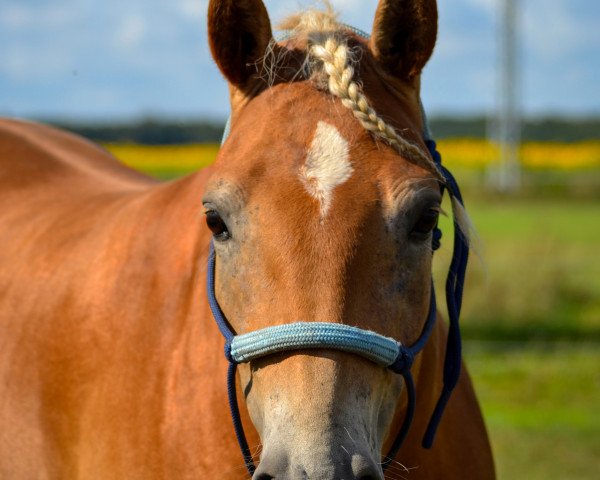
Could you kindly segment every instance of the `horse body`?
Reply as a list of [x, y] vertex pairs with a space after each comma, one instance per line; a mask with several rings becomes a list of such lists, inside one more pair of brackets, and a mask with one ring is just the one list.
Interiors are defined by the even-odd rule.
[[[226, 400], [220, 379], [222, 348], [208, 333], [217, 332], [200, 297], [207, 232], [199, 226], [199, 195], [209, 170], [182, 181], [163, 185], [123, 167], [105, 152], [81, 139], [33, 124], [4, 121], [0, 125], [1, 170], [1, 300], [0, 338], [2, 391], [0, 405], [0, 478], [158, 478], [168, 473], [180, 479], [199, 469], [204, 459], [198, 438], [211, 438], [218, 447], [219, 439], [228, 437], [218, 423], [226, 421]], [[206, 410], [207, 403], [214, 403], [210, 411], [223, 410], [223, 418], [206, 419], [198, 410]]]
[[[232, 84], [232, 132], [213, 167], [174, 182], [160, 183], [120, 165], [102, 149], [58, 130], [22, 122], [0, 121], [0, 441], [0, 478], [243, 478], [245, 470], [230, 423], [225, 387], [226, 364], [222, 340], [206, 301], [206, 262], [210, 233], [202, 224], [201, 205], [228, 227], [227, 236], [214, 236], [217, 255], [217, 297], [238, 333], [301, 320], [351, 324], [383, 333], [408, 345], [418, 337], [427, 314], [431, 255], [426, 231], [422, 240], [407, 239], [406, 234], [440, 199], [437, 180], [425, 166], [376, 141], [351, 113], [309, 78], [266, 83], [244, 67], [262, 57], [272, 33], [261, 1], [212, 2], [208, 13], [214, 59]], [[240, 366], [238, 387], [244, 424], [253, 450], [262, 445], [261, 462], [254, 479], [383, 479], [378, 463], [394, 437], [406, 409], [401, 378], [353, 354], [324, 350], [280, 353]], [[396, 459], [411, 470], [390, 467], [389, 478], [493, 478], [493, 466], [485, 429], [467, 373], [463, 372], [431, 450], [423, 450], [419, 443], [441, 387], [445, 328], [440, 320], [413, 369], [419, 402], [414, 424]], [[418, 81], [395, 80], [366, 49], [360, 78], [376, 109], [420, 149], [423, 124], [418, 105]], [[242, 50], [222, 47], [233, 32], [246, 38]], [[377, 22], [385, 26], [387, 2], [382, 2]], [[398, 70], [404, 75], [423, 67], [408, 63]], [[303, 50], [302, 40], [292, 40], [291, 51]], [[379, 43], [379, 56], [391, 56]], [[421, 52], [418, 62], [424, 64], [429, 55]], [[359, 38], [349, 40], [364, 49]]]

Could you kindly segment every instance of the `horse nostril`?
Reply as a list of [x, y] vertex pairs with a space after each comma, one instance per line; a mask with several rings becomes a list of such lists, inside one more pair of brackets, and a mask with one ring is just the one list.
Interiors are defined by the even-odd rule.
[[366, 472], [357, 476], [356, 475], [356, 480], [382, 480], [383, 478], [381, 475], [375, 472]]
[[287, 456], [283, 453], [279, 452], [271, 452], [263, 451], [263, 455], [261, 456], [261, 460], [251, 480], [273, 480], [285, 478], [288, 478], [286, 473], [288, 468]]
[[357, 480], [383, 480], [384, 478], [383, 473], [379, 465], [378, 465], [369, 458], [361, 455], [355, 454], [352, 458], [351, 465], [353, 478]]

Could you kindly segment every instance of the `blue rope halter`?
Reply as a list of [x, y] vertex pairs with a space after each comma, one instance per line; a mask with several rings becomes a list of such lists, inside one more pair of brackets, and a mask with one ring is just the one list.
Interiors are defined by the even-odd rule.
[[[408, 347], [395, 340], [376, 333], [347, 325], [317, 322], [299, 322], [271, 327], [236, 336], [220, 307], [215, 295], [215, 254], [213, 241], [211, 241], [208, 260], [207, 279], [207, 289], [209, 305], [219, 329], [225, 340], [225, 356], [229, 363], [227, 378], [227, 392], [234, 429], [248, 472], [252, 476], [256, 470], [241, 421], [236, 390], [236, 365], [279, 352], [306, 349], [334, 349], [359, 355], [402, 376], [405, 383], [408, 401], [405, 417], [391, 447], [382, 464], [383, 471], [392, 463], [408, 433], [416, 408], [416, 394], [411, 369], [415, 357], [424, 347], [433, 329], [436, 317], [436, 300], [433, 281], [431, 287], [429, 312], [420, 336], [414, 344]], [[443, 386], [440, 396], [432, 414], [422, 442], [424, 448], [431, 448], [446, 405], [460, 377], [462, 358], [462, 352], [459, 322], [464, 282], [468, 258], [468, 246], [455, 217], [453, 255], [446, 282], [446, 299], [449, 321], [449, 325], [443, 373]], [[446, 182], [443, 186], [455, 200], [464, 205], [458, 185], [451, 173], [442, 165], [442, 160], [434, 142], [426, 131], [425, 145]], [[439, 249], [442, 234], [440, 229], [435, 227], [432, 237], [432, 251]], [[350, 31], [367, 38], [368, 34], [352, 27], [346, 26]], [[229, 134], [230, 124], [228, 119], [222, 144]]]
[[248, 472], [253, 475], [255, 468], [245, 435], [240, 416], [236, 393], [235, 376], [237, 365], [282, 351], [296, 351], [302, 349], [333, 349], [356, 354], [403, 376], [408, 396], [408, 409], [401, 427], [382, 465], [384, 469], [392, 462], [405, 438], [414, 417], [416, 399], [414, 383], [410, 369], [415, 357], [424, 346], [433, 329], [436, 317], [436, 305], [435, 292], [432, 282], [428, 317], [419, 339], [412, 346], [407, 347], [393, 339], [376, 333], [347, 325], [321, 322], [299, 322], [264, 328], [253, 332], [235, 336], [217, 301], [215, 294], [215, 256], [214, 245], [211, 240], [209, 252], [207, 282], [209, 304], [218, 327], [225, 339], [225, 355], [229, 363], [227, 386], [229, 402], [235, 433], [243, 455]]

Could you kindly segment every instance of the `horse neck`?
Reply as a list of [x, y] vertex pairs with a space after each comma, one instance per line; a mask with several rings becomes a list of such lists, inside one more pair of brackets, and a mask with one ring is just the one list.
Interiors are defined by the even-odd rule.
[[[209, 240], [209, 236], [202, 222], [202, 211], [201, 198], [208, 173], [203, 171], [179, 180], [155, 185], [137, 192], [119, 194], [99, 206], [94, 227], [98, 232], [94, 239], [94, 246], [90, 246], [84, 253], [99, 259], [90, 267], [94, 296], [105, 298], [118, 316], [118, 328], [149, 333], [149, 322], [153, 331], [168, 331], [191, 312], [197, 315], [199, 299], [204, 288], [205, 262]], [[109, 320], [109, 325], [116, 326], [113, 321]]]

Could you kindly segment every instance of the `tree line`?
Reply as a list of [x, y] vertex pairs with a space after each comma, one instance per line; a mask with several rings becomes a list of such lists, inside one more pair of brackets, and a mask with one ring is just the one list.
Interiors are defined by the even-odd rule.
[[[110, 123], [106, 122], [82, 122], [51, 120], [46, 122], [68, 130], [100, 143], [133, 143], [149, 145], [199, 143], [217, 143], [221, 140], [225, 122], [210, 120], [184, 120], [180, 121], [155, 118], [147, 118], [134, 121]], [[574, 119], [558, 117], [545, 117], [547, 118], [526, 119], [522, 122], [521, 135], [523, 141], [540, 141], [573, 142], [600, 139], [600, 117]], [[494, 128], [493, 122], [484, 116], [462, 117], [439, 116], [430, 118], [431, 129], [436, 139], [453, 138], [487, 138]]]

